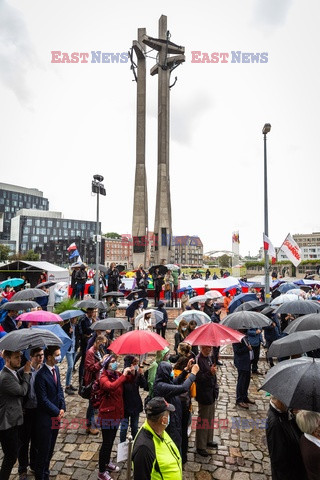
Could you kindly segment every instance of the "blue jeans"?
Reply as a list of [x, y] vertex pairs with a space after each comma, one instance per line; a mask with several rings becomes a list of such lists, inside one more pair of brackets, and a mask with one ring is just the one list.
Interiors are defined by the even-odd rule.
[[66, 354], [67, 364], [66, 381], [66, 385], [67, 387], [71, 385], [73, 368], [76, 352], [67, 352]]
[[134, 439], [138, 431], [139, 419], [139, 413], [138, 413], [131, 415], [123, 417], [125, 418], [121, 421], [120, 430], [120, 442], [124, 442], [126, 440], [127, 432], [129, 424], [129, 420], [130, 418], [130, 422], [131, 434], [133, 438]]
[[96, 428], [95, 417], [94, 415], [95, 413], [94, 409], [92, 405], [91, 400], [89, 400], [89, 402], [86, 414], [87, 426], [89, 427]]

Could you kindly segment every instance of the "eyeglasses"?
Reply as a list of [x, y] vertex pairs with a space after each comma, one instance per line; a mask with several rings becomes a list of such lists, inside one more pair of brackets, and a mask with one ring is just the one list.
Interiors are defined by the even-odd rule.
[[40, 357], [38, 358], [44, 357], [44, 354], [37, 354], [33, 356], [36, 357]]

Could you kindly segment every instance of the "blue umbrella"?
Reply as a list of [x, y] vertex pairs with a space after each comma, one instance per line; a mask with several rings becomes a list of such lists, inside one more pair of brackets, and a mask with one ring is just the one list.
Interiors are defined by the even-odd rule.
[[21, 285], [24, 283], [24, 280], [20, 278], [11, 278], [13, 279], [8, 279], [0, 283], [0, 288], [4, 288], [3, 289], [7, 286], [14, 287]]
[[224, 289], [223, 292], [224, 293], [228, 292], [234, 289], [240, 289], [238, 288], [242, 286], [239, 284], [235, 284], [237, 285], [232, 285]]
[[139, 303], [143, 302], [143, 308], [146, 309], [148, 305], [148, 300], [145, 298], [139, 298], [131, 303], [127, 308], [126, 311], [126, 316], [130, 318], [132, 318], [134, 314], [134, 312], [138, 307]]
[[61, 357], [63, 358], [70, 347], [72, 343], [72, 342], [71, 338], [67, 335], [61, 327], [60, 325], [56, 324], [52, 325], [49, 325], [45, 324], [47, 325], [38, 325], [31, 328], [38, 328], [51, 331], [52, 332], [58, 336], [62, 342], [63, 343], [59, 347], [61, 351]]
[[85, 313], [81, 310], [67, 310], [58, 315], [60, 315], [60, 316], [64, 321], [67, 320], [80, 316], [83, 316], [84, 314]]
[[257, 298], [255, 293], [243, 293], [238, 295], [230, 302], [229, 309], [228, 307], [230, 313], [234, 312], [234, 311], [238, 306], [247, 301], [254, 300], [258, 299]]
[[183, 287], [177, 290], [177, 293], [181, 293], [187, 291], [187, 290], [189, 291], [193, 290], [191, 286], [187, 286], [189, 287]]
[[283, 294], [292, 289], [297, 289], [299, 288], [298, 285], [295, 284], [290, 282], [288, 282], [280, 285], [276, 290]]

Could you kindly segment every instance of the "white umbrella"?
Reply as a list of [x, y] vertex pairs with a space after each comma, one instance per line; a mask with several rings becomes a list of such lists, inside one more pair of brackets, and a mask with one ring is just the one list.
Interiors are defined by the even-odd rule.
[[202, 311], [194, 310], [187, 310], [177, 317], [175, 320], [176, 325], [179, 325], [180, 321], [183, 319], [187, 321], [188, 322], [194, 319], [197, 323], [197, 325], [202, 325], [202, 324], [211, 322], [210, 318], [207, 314]]
[[306, 294], [307, 293], [303, 290], [301, 289], [292, 289], [288, 291], [287, 290], [286, 295], [290, 294], [288, 295], [293, 295], [300, 296], [304, 298], [305, 298]]
[[218, 291], [214, 290], [210, 290], [205, 293], [205, 297], [212, 299], [216, 299], [222, 297], [223, 295]]
[[135, 326], [137, 326], [142, 318], [144, 318], [145, 314], [150, 313], [151, 313], [151, 323], [154, 327], [159, 321], [160, 323], [163, 319], [163, 313], [158, 310], [152, 309], [146, 309], [135, 318]]
[[209, 299], [204, 295], [198, 295], [193, 297], [189, 300], [189, 304], [192, 304], [198, 302], [203, 303], [207, 300]]
[[277, 297], [271, 301], [271, 305], [275, 306], [280, 305], [282, 305], [283, 303], [292, 302], [290, 301], [304, 300], [303, 298], [298, 296], [294, 294], [289, 294], [285, 293], [287, 294], [283, 294]]
[[178, 265], [174, 264], [169, 264], [165, 265], [168, 269], [169, 270], [179, 270], [180, 268]]

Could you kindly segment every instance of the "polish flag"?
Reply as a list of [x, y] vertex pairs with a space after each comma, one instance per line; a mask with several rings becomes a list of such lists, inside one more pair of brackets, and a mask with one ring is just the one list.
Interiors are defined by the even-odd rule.
[[280, 248], [285, 254], [288, 258], [293, 264], [293, 265], [297, 267], [300, 264], [301, 260], [301, 251], [298, 245], [294, 240], [290, 233], [289, 233]]
[[77, 248], [76, 244], [74, 243], [72, 243], [67, 249], [68, 253], [69, 252], [73, 250], [76, 250]]
[[266, 250], [271, 258], [272, 263], [273, 265], [276, 261], [276, 252], [269, 238], [264, 234], [263, 235], [264, 250]]

